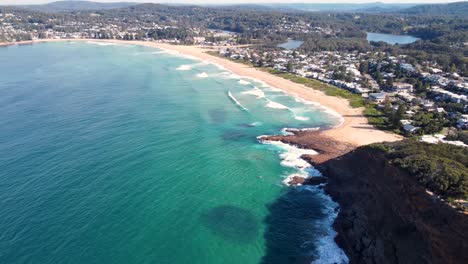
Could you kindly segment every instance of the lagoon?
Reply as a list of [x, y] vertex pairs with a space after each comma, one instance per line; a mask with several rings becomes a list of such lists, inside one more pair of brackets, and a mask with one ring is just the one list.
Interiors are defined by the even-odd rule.
[[290, 50], [293, 50], [298, 48], [302, 45], [304, 41], [290, 39], [286, 42], [282, 43], [278, 45], [278, 47]]
[[407, 44], [412, 43], [418, 40], [419, 40], [419, 38], [407, 35], [395, 35], [391, 34], [375, 33], [367, 32], [367, 39], [369, 42], [372, 41], [377, 42], [381, 41], [390, 44], [394, 45], [397, 44]]

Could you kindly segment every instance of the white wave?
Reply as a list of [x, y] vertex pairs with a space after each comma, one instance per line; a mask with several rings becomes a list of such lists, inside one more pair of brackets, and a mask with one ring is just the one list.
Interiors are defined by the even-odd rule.
[[242, 92], [242, 94], [246, 94], [256, 96], [258, 98], [265, 98], [265, 96], [264, 92], [260, 89], [256, 87], [255, 87], [251, 90], [250, 90]]
[[[318, 238], [314, 241], [310, 241], [317, 245], [318, 258], [312, 264], [338, 263], [341, 264], [349, 263], [349, 259], [341, 248], [336, 243], [334, 240], [337, 234], [333, 227], [333, 223], [337, 216], [338, 212], [337, 208], [338, 206], [329, 196], [324, 193], [324, 190], [315, 186], [308, 186], [304, 189], [309, 191], [314, 192], [322, 199], [325, 205], [322, 213], [327, 216], [324, 220], [316, 223], [317, 227], [316, 229], [322, 232], [315, 234]], [[314, 155], [318, 153], [312, 150], [301, 149], [284, 143], [273, 141], [263, 141], [262, 143], [276, 146], [283, 150], [284, 152], [280, 154], [281, 162], [282, 166], [297, 168], [298, 172], [288, 175], [283, 183], [287, 185], [296, 176], [307, 178], [315, 176], [322, 176], [320, 172], [315, 169], [311, 165], [300, 157], [305, 154]]]
[[225, 78], [229, 78], [229, 76], [231, 73], [223, 71], [224, 72], [222, 72], [211, 74], [211, 76], [216, 77]]
[[176, 70], [181, 71], [187, 71], [192, 69], [193, 68], [189, 65], [182, 65], [178, 67], [177, 66]]
[[312, 262], [312, 264], [334, 263], [343, 264], [349, 263], [349, 260], [345, 253], [336, 243], [334, 239], [338, 233], [333, 229], [333, 224], [338, 214], [339, 210], [335, 209], [339, 206], [331, 198], [331, 197], [325, 194], [323, 190], [316, 187], [312, 187], [308, 190], [318, 193], [321, 197], [325, 204], [323, 212], [327, 216], [325, 220], [317, 224], [318, 226], [317, 230], [321, 230], [320, 234], [315, 234], [320, 237], [313, 243], [317, 245], [317, 250], [319, 258]]
[[91, 44], [93, 44], [101, 46], [118, 46], [116, 45], [126, 46], [121, 44], [115, 43], [106, 42], [92, 41], [86, 41], [86, 43]]
[[266, 106], [270, 108], [277, 109], [281, 109], [286, 110], [290, 109], [288, 107], [279, 103], [269, 100], [267, 101], [269, 101], [267, 105]]
[[301, 103], [307, 105], [311, 105], [320, 106], [320, 104], [318, 103], [309, 101], [301, 98], [297, 96], [297, 95], [296, 93], [294, 97], [293, 95], [294, 100], [299, 103]]
[[195, 67], [197, 66], [204, 65], [205, 65], [209, 62], [203, 61], [200, 62], [191, 64], [185, 64], [178, 67], [177, 70], [181, 71], [185, 71], [190, 70]]
[[241, 79], [241, 80], [238, 81], [239, 84], [243, 85], [247, 85], [252, 84], [250, 82], [246, 81]]
[[196, 75], [196, 76], [200, 78], [207, 78], [208, 76], [209, 75], [205, 72], [203, 72]]
[[[204, 60], [200, 58], [189, 55], [183, 54], [175, 50], [158, 47], [159, 50], [154, 52], [154, 54], [163, 53], [167, 53], [181, 57], [184, 57], [196, 61], [200, 61], [203, 63], [215, 65], [216, 67], [230, 73], [221, 75], [222, 77], [226, 77], [232, 79], [249, 79], [257, 83], [260, 83], [263, 87], [276, 92], [280, 92], [288, 94], [286, 91], [277, 88], [269, 85], [265, 82], [256, 78], [246, 76], [242, 76], [235, 74], [218, 63], [211, 60]], [[340, 126], [344, 122], [344, 118], [336, 112], [330, 109], [325, 107], [318, 103], [307, 101], [301, 98], [295, 93], [288, 93], [298, 100], [300, 100], [305, 104], [317, 105], [323, 108], [325, 112], [335, 117], [339, 118], [339, 124], [335, 126]], [[267, 106], [273, 108], [284, 109], [288, 109], [287, 107], [280, 104], [274, 102], [270, 102]], [[124, 45], [126, 44], [108, 43], [88, 41], [90, 43], [94, 43], [100, 45]], [[209, 76], [205, 73], [201, 73], [196, 76], [202, 78], [206, 78]]]
[[136, 56], [152, 54], [166, 54], [169, 52], [162, 50], [158, 51], [144, 52], [135, 52], [131, 54], [135, 56]]
[[297, 120], [302, 121], [307, 121], [310, 119], [307, 117], [303, 116], [295, 115], [295, 117], [293, 117]]
[[300, 157], [305, 154], [314, 155], [318, 154], [317, 152], [311, 149], [303, 149], [290, 145], [277, 141], [264, 141], [263, 143], [275, 146], [281, 149], [282, 153], [279, 155], [281, 159], [281, 165], [287, 167], [295, 168], [303, 170], [312, 166]]
[[264, 123], [260, 122], [256, 121], [258, 122], [254, 122], [249, 125], [256, 127], [256, 126], [260, 126]]
[[303, 110], [302, 108], [298, 109], [297, 108], [295, 109], [291, 109], [291, 111], [293, 114], [295, 119], [301, 121], [307, 121], [311, 118], [297, 114], [297, 112], [302, 112]]
[[304, 128], [300, 129], [296, 128], [283, 128], [281, 131], [285, 134], [292, 134], [292, 132], [309, 131], [317, 131], [321, 128], [320, 127], [316, 127], [314, 128]]
[[228, 95], [231, 99], [232, 100], [240, 107], [244, 110], [246, 111], [250, 111], [245, 107], [234, 97], [230, 91], [228, 91]]
[[240, 76], [231, 72], [227, 77], [227, 78], [232, 79], [237, 79], [242, 78]]

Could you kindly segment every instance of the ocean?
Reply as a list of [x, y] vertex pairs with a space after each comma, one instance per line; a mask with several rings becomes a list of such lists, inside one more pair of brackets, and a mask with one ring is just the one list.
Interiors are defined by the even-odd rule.
[[319, 174], [298, 157], [303, 151], [284, 144], [260, 144], [257, 136], [283, 133], [284, 128], [320, 128], [334, 126], [340, 121], [318, 105], [301, 101], [261, 82], [235, 75], [219, 66], [158, 49], [131, 45], [88, 42], [50, 43], [0, 48], [0, 181], [0, 263], [222, 263], [346, 263], [347, 258], [334, 242], [335, 231], [331, 227], [338, 206], [317, 187], [291, 187], [284, 184], [284, 179], [293, 174]]

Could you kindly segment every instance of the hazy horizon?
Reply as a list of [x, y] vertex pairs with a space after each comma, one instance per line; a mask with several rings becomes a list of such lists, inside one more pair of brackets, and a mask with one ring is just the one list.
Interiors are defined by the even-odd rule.
[[[467, 1], [455, 0], [442, 1], [440, 0], [412, 0], [408, 1], [402, 0], [342, 0], [335, 1], [315, 0], [295, 0], [291, 1], [283, 0], [255, 0], [251, 1], [245, 0], [194, 0], [196, 1], [188, 0], [179, 0], [175, 1], [161, 0], [90, 0], [93, 2], [109, 3], [116, 2], [124, 2], [147, 3], [155, 3], [178, 4], [223, 4], [268, 3], [317, 3], [322, 4], [345, 3], [354, 4], [377, 3], [377, 2], [389, 4], [411, 4], [415, 3], [420, 4], [442, 3], [463, 2]], [[61, 0], [0, 0], [0, 5], [13, 5], [36, 4], [42, 4], [60, 1]], [[70, 1], [85, 1], [83, 0], [67, 0]]]

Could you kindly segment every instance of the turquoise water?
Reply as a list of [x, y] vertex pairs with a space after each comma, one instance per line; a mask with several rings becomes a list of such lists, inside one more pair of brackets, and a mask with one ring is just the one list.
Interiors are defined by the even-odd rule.
[[397, 35], [389, 34], [375, 33], [367, 32], [367, 39], [368, 41], [381, 42], [379, 41], [385, 42], [392, 45], [397, 44], [407, 44], [415, 42], [420, 39], [419, 38], [407, 35]]
[[196, 61], [147, 47], [90, 43], [49, 43], [30, 46], [14, 46], [0, 49], [0, 75], [0, 263], [288, 263], [345, 261], [343, 254], [333, 242], [334, 231], [330, 227], [333, 220], [335, 204], [317, 188], [290, 188], [281, 183], [291, 173], [307, 173], [294, 167], [297, 157], [297, 150], [278, 145], [265, 145], [257, 142], [256, 137], [263, 134], [277, 134], [285, 127], [322, 127], [335, 124], [337, 120], [316, 106], [306, 104], [255, 81], [241, 78], [211, 64]]
[[278, 45], [278, 47], [279, 47], [290, 50], [293, 50], [299, 48], [303, 43], [303, 41], [296, 40], [290, 39], [286, 42]]

